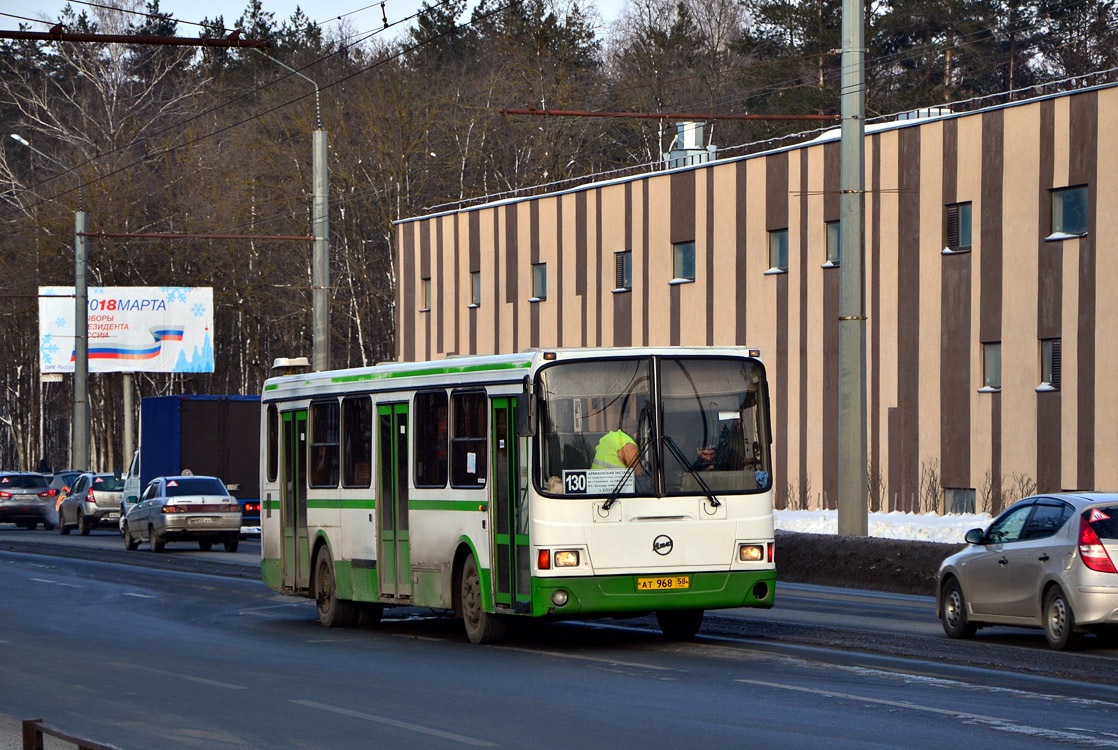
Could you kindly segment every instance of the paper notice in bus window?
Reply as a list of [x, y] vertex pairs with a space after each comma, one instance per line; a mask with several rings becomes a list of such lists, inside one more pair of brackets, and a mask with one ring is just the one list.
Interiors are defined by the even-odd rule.
[[[599, 495], [612, 493], [627, 473], [627, 469], [617, 468], [618, 469], [586, 470], [563, 470], [563, 494], [584, 494]], [[634, 489], [634, 475], [631, 472], [620, 489], [620, 493], [632, 493]]]
[[466, 472], [469, 474], [476, 474], [476, 453], [468, 452], [466, 456]]

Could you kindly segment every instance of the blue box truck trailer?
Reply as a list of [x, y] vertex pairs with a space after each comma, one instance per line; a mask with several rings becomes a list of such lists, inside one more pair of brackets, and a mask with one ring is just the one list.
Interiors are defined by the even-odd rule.
[[134, 502], [150, 481], [156, 477], [178, 475], [188, 471], [193, 474], [219, 477], [242, 506], [242, 534], [258, 534], [260, 530], [259, 451], [260, 410], [258, 396], [215, 395], [173, 395], [141, 398], [139, 444], [125, 477], [124, 500]]

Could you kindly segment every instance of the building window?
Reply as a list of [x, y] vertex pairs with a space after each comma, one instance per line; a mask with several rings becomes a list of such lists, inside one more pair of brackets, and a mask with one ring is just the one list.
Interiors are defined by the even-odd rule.
[[339, 436], [340, 432], [339, 405], [336, 400], [312, 403], [310, 409], [311, 432], [309, 486], [337, 488], [339, 476]]
[[472, 271], [470, 274], [471, 296], [470, 307], [476, 307], [480, 306], [481, 298], [481, 275], [480, 271]]
[[615, 292], [624, 291], [632, 290], [632, 251], [615, 252]]
[[445, 390], [416, 393], [414, 401], [415, 425], [414, 435], [415, 475], [415, 487], [445, 487], [448, 473], [448, 399]]
[[780, 230], [774, 230], [769, 232], [769, 249], [770, 271], [787, 271], [788, 267], [788, 229], [782, 229]]
[[530, 301], [541, 301], [547, 298], [547, 272], [546, 263], [532, 264], [532, 296]]
[[837, 266], [840, 261], [841, 239], [841, 225], [840, 221], [829, 221], [825, 223], [826, 233], [826, 250], [825, 267]]
[[1040, 358], [1041, 382], [1037, 390], [1059, 390], [1061, 381], [1062, 353], [1061, 338], [1040, 339]]
[[431, 306], [431, 278], [422, 278], [422, 291], [423, 303], [420, 311], [429, 311]]
[[451, 483], [452, 487], [473, 488], [484, 488], [486, 480], [487, 462], [486, 439], [487, 417], [486, 409], [487, 403], [485, 391], [453, 392], [451, 399]]
[[965, 252], [971, 250], [971, 239], [972, 235], [971, 228], [972, 206], [971, 202], [963, 202], [945, 206], [945, 229], [946, 243], [944, 253]]
[[686, 242], [673, 244], [673, 276], [672, 283], [681, 283], [695, 280], [695, 241]]
[[1001, 353], [1001, 342], [996, 342], [982, 343], [982, 363], [983, 391], [997, 391], [1001, 389], [1002, 382]]
[[342, 403], [342, 411], [343, 415], [342, 428], [344, 453], [343, 458], [343, 486], [367, 488], [371, 485], [372, 433], [372, 401], [368, 396], [346, 397]]
[[1087, 186], [1072, 187], [1052, 190], [1051, 221], [1051, 234], [1045, 239], [1054, 240], [1082, 236], [1087, 233], [1088, 214], [1088, 190]]
[[976, 490], [972, 488], [944, 488], [945, 498], [945, 513], [950, 514], [974, 514], [976, 511]]

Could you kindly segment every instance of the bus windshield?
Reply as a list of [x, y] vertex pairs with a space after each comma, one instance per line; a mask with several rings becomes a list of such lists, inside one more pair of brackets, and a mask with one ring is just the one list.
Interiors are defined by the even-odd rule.
[[663, 496], [765, 492], [771, 485], [768, 415], [763, 365], [747, 358], [679, 356], [556, 363], [540, 370], [537, 391], [539, 402], [538, 458], [533, 472], [538, 492], [554, 496]]

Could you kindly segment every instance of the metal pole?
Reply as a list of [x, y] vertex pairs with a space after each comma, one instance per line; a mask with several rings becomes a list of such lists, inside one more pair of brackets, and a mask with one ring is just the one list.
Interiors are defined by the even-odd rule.
[[314, 237], [312, 265], [313, 367], [315, 371], [329, 370], [329, 286], [328, 204], [327, 187], [328, 173], [326, 131], [319, 129], [313, 132], [313, 233]]
[[84, 210], [75, 211], [75, 365], [74, 369], [73, 446], [71, 468], [89, 471], [89, 444], [90, 422], [88, 395], [88, 362], [87, 247], [86, 232], [87, 216]]
[[125, 471], [130, 464], [134, 449], [133, 425], [132, 416], [133, 403], [132, 380], [132, 372], [123, 372], [123, 408], [124, 414], [123, 437], [123, 460], [126, 465], [122, 467]]
[[841, 185], [840, 214], [841, 226], [839, 323], [838, 446], [838, 534], [864, 536], [868, 534], [867, 490], [868, 453], [867, 449], [866, 324], [864, 296], [864, 145], [865, 129], [864, 48], [864, 0], [843, 0], [843, 44], [841, 86]]

